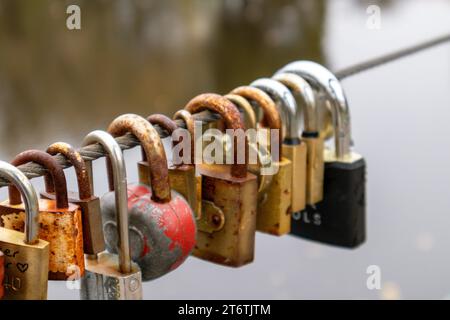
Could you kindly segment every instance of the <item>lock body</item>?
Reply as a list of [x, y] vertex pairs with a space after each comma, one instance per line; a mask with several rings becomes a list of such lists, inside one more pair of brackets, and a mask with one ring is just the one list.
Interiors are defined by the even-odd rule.
[[[97, 254], [105, 250], [104, 238], [102, 224], [100, 208], [100, 199], [94, 196], [89, 199], [79, 199], [79, 194], [75, 192], [68, 192], [69, 202], [79, 206], [82, 214], [83, 245], [84, 254], [92, 255]], [[44, 192], [40, 192], [41, 198], [46, 199], [55, 200], [56, 198], [55, 193]]]
[[323, 186], [324, 172], [324, 142], [322, 138], [315, 136], [306, 136], [304, 133], [302, 140], [306, 145], [307, 152], [306, 167], [306, 205], [312, 205], [322, 201], [323, 197], [323, 192], [324, 184]]
[[291, 228], [291, 217], [292, 211], [291, 207], [292, 187], [292, 175], [293, 173], [291, 161], [286, 158], [282, 158], [280, 162], [276, 163], [278, 167], [278, 171], [272, 178], [269, 186], [264, 190], [258, 192], [258, 203], [257, 226], [257, 230], [263, 232], [279, 236], [289, 233]]
[[132, 262], [131, 267], [131, 272], [127, 274], [120, 273], [119, 260], [117, 255], [106, 252], [103, 252], [97, 255], [97, 259], [86, 259], [86, 272], [81, 281], [81, 287], [80, 296], [81, 300], [142, 300], [142, 288], [141, 273], [136, 263]]
[[282, 147], [282, 155], [292, 162], [292, 189], [291, 206], [292, 212], [297, 212], [305, 209], [306, 205], [306, 191], [307, 147], [306, 143], [297, 139], [296, 141], [284, 141]]
[[309, 205], [305, 210], [293, 214], [292, 227], [291, 234], [300, 237], [320, 242], [343, 247], [352, 248], [356, 247], [363, 243], [366, 238], [365, 197], [365, 174], [366, 166], [363, 158], [353, 153], [352, 158], [349, 162], [325, 161], [324, 188], [324, 195], [323, 200], [315, 205]]
[[[143, 281], [153, 280], [175, 269], [185, 261], [194, 248], [196, 236], [196, 228], [195, 219], [191, 210], [185, 199], [175, 191], [171, 191], [171, 201], [167, 203], [157, 203], [152, 200], [152, 191], [149, 186], [140, 185], [128, 185], [129, 232], [131, 257], [140, 267]], [[106, 246], [107, 250], [112, 253], [118, 253], [118, 238], [116, 216], [115, 196], [114, 192], [110, 192], [101, 197], [101, 205]]]
[[[176, 191], [184, 197], [193, 210], [197, 219], [199, 219], [201, 215], [201, 202], [202, 204], [201, 195], [201, 176], [196, 174], [196, 170], [194, 165], [182, 165], [178, 166], [173, 166], [169, 167], [169, 179], [171, 188]], [[138, 165], [139, 183], [150, 186], [150, 183], [148, 175], [148, 162], [142, 160]]]
[[[14, 230], [0, 228], [0, 250], [4, 252], [5, 271], [3, 285], [4, 283], [4, 299], [9, 300], [47, 300], [47, 287], [49, 259], [49, 243], [43, 240], [38, 240], [37, 244], [29, 245], [24, 243], [24, 234]], [[5, 203], [1, 203], [2, 211]]]
[[257, 210], [257, 177], [249, 173], [243, 178], [231, 177], [229, 165], [199, 165], [199, 170], [202, 175], [202, 196], [209, 204], [203, 210], [202, 218], [198, 225], [197, 242], [193, 253], [196, 257], [220, 264], [236, 267], [244, 265], [253, 261]]
[[[41, 199], [39, 202], [39, 238], [48, 242], [50, 250], [48, 271], [48, 280], [64, 280], [76, 273], [83, 277], [84, 271], [83, 236], [81, 214], [78, 206], [71, 204], [66, 209], [56, 208], [56, 204], [54, 200]], [[0, 215], [1, 225], [7, 229], [23, 232], [25, 221], [25, 211], [23, 204], [15, 205], [10, 205], [8, 201], [1, 203]], [[79, 270], [73, 269], [75, 265]]]

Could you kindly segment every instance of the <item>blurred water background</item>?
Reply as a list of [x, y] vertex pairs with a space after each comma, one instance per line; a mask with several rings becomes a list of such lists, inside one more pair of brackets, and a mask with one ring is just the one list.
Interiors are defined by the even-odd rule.
[[[0, 159], [9, 160], [17, 153], [30, 148], [44, 149], [52, 142], [65, 141], [77, 146], [85, 134], [94, 129], [105, 128], [115, 116], [130, 112], [145, 116], [154, 113], [172, 114], [183, 106], [195, 95], [206, 92], [225, 93], [239, 85], [247, 84], [258, 77], [269, 76], [285, 64], [296, 59], [309, 59], [325, 64], [334, 70], [450, 31], [450, 0], [401, 0], [369, 1], [279, 0], [156, 1], [120, 0], [108, 1], [0, 0]], [[230, 269], [190, 258], [181, 268], [162, 278], [144, 285], [145, 299], [250, 299], [333, 299], [338, 298], [387, 299], [450, 298], [450, 139], [450, 45], [447, 44], [343, 81], [350, 105], [355, 149], [366, 157], [368, 165], [368, 241], [359, 249], [352, 251], [324, 246], [288, 236], [280, 238], [257, 234], [255, 263], [240, 269]], [[66, 6], [77, 3], [81, 8], [81, 31], [71, 31], [66, 28]], [[78, 291], [67, 289], [64, 283], [52, 282], [49, 287], [49, 299], [78, 299]], [[366, 269], [370, 264], [381, 267], [382, 290], [368, 290]], [[381, 7], [381, 27], [378, 31], [367, 28], [367, 7], [372, 3]], [[105, 168], [102, 160], [95, 163], [96, 190], [99, 195], [106, 191]], [[139, 149], [127, 152], [129, 181], [137, 181], [136, 162], [140, 157]], [[67, 170], [69, 185], [75, 189], [73, 170]], [[37, 178], [36, 187], [42, 188], [43, 183]], [[6, 197], [5, 189], [0, 195]]]

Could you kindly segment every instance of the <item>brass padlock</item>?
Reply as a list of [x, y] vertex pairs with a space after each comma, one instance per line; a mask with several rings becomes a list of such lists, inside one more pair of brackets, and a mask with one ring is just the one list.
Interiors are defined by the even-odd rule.
[[[262, 78], [255, 81], [250, 85], [266, 92], [276, 102], [282, 120], [283, 130], [283, 136], [282, 155], [291, 161], [292, 165], [292, 183], [291, 212], [297, 212], [303, 210], [306, 206], [306, 172], [307, 150], [306, 143], [300, 139], [301, 125], [301, 112], [298, 108], [294, 97], [287, 87], [275, 80], [267, 78]], [[263, 118], [263, 123], [267, 120]]]
[[265, 124], [273, 134], [272, 130], [276, 130], [278, 140], [270, 143], [272, 160], [272, 172], [266, 173], [272, 176], [269, 186], [265, 189], [258, 192], [258, 206], [257, 229], [259, 231], [279, 236], [289, 233], [291, 224], [292, 170], [292, 164], [290, 160], [282, 156], [281, 151], [282, 138], [281, 133], [282, 126], [281, 121], [281, 117], [273, 100], [263, 91], [254, 87], [246, 86], [233, 89], [232, 93], [240, 95], [253, 102], [263, 110]]
[[[103, 233], [101, 212], [100, 205], [100, 199], [93, 195], [91, 179], [88, 172], [88, 168], [86, 163], [78, 152], [69, 144], [62, 142], [57, 142], [48, 147], [47, 152], [52, 155], [62, 154], [73, 166], [76, 173], [78, 185], [78, 193], [74, 192], [68, 192], [69, 202], [80, 206], [82, 214], [83, 236], [83, 242], [84, 254], [92, 255], [97, 254], [105, 250], [104, 236]], [[52, 182], [48, 175], [45, 178], [46, 191], [41, 192], [41, 197], [48, 199], [55, 199], [55, 190]]]
[[116, 223], [118, 231], [118, 255], [110, 253], [105, 251], [96, 255], [86, 256], [86, 273], [81, 282], [80, 298], [84, 300], [142, 300], [142, 278], [140, 270], [136, 263], [131, 261], [129, 238], [127, 183], [125, 164], [121, 148], [112, 136], [106, 132], [102, 131], [94, 131], [87, 135], [83, 142], [84, 146], [97, 143], [101, 145], [108, 155], [109, 160], [111, 164], [113, 178], [111, 182], [114, 186], [115, 193], [116, 217]]
[[24, 204], [11, 205], [8, 200], [0, 204], [0, 213], [8, 211], [16, 210], [20, 212], [25, 212], [25, 220], [24, 233], [4, 228], [0, 228], [0, 250], [4, 252], [5, 268], [5, 276], [3, 281], [5, 293], [4, 299], [19, 300], [43, 300], [47, 299], [49, 256], [49, 243], [38, 238], [39, 223], [38, 225], [39, 206], [37, 194], [30, 182], [20, 170], [6, 162], [0, 161], [0, 175], [19, 189], [24, 200]]
[[[187, 110], [181, 110], [182, 112], [177, 112], [174, 117], [176, 119], [181, 118], [186, 124], [187, 130], [183, 133], [175, 130], [185, 130], [178, 127], [174, 121], [166, 116], [161, 114], [153, 114], [146, 119], [153, 125], [157, 124], [171, 135], [173, 139], [183, 137], [183, 139], [187, 138], [190, 143], [187, 144], [189, 153], [188, 155], [181, 154], [179, 155], [172, 153], [172, 162], [169, 166], [169, 178], [171, 188], [179, 193], [186, 199], [193, 210], [197, 220], [201, 218], [201, 176], [197, 174], [195, 163], [195, 148], [194, 141], [195, 137], [194, 133], [195, 125], [194, 120]], [[139, 163], [139, 171], [140, 183], [150, 185], [148, 177], [148, 161], [143, 161]], [[174, 151], [177, 141], [172, 140], [172, 151]], [[187, 157], [188, 161], [184, 161]], [[182, 148], [181, 152], [185, 151]], [[175, 138], [173, 134], [175, 131]]]
[[[234, 136], [234, 160], [232, 165], [218, 164], [199, 164], [199, 170], [202, 175], [202, 184], [203, 212], [199, 228], [196, 247], [194, 251], [194, 256], [224, 265], [236, 267], [252, 262], [254, 258], [254, 249], [257, 206], [257, 177], [247, 171], [248, 155], [247, 138], [244, 139], [244, 164], [237, 163], [239, 158], [237, 143], [237, 136]], [[237, 107], [227, 99], [219, 95], [213, 94], [203, 94], [193, 98], [184, 108], [192, 114], [205, 110], [216, 112], [222, 117], [227, 129], [233, 129], [235, 134], [244, 132], [245, 128]]]
[[[82, 228], [81, 212], [79, 206], [68, 202], [66, 181], [63, 169], [52, 156], [42, 151], [36, 150], [30, 150], [21, 153], [13, 159], [12, 164], [16, 166], [22, 165], [29, 162], [34, 162], [43, 166], [48, 170], [53, 182], [56, 193], [56, 200], [43, 199], [39, 200], [39, 238], [49, 242], [50, 246], [49, 269], [49, 280], [65, 280], [72, 276], [81, 277], [84, 273], [83, 235]], [[1, 217], [2, 223], [5, 228], [11, 229], [23, 232], [25, 224], [25, 213], [14, 207], [22, 202], [18, 190], [14, 187], [9, 188], [10, 199], [9, 204], [2, 204]]]
[[304, 122], [302, 136], [302, 140], [306, 143], [307, 149], [307, 165], [306, 188], [306, 203], [310, 206], [323, 200], [324, 157], [324, 141], [320, 134], [320, 129], [317, 117], [317, 111], [314, 93], [308, 82], [298, 75], [290, 72], [276, 74], [273, 78], [288, 87], [295, 96], [301, 98], [301, 104], [304, 117]]

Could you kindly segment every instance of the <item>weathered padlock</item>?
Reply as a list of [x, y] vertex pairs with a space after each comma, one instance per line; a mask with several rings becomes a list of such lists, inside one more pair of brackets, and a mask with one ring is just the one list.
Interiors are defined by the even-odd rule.
[[2, 299], [4, 294], [4, 288], [3, 284], [4, 276], [4, 265], [5, 259], [4, 261], [4, 256], [3, 252], [0, 251], [0, 299]]
[[[139, 140], [145, 151], [147, 160], [149, 164], [148, 171], [150, 186], [139, 184], [128, 184], [128, 203], [130, 218], [130, 239], [132, 259], [141, 267], [143, 281], [155, 279], [175, 269], [183, 263], [193, 250], [196, 240], [196, 226], [194, 214], [187, 202], [178, 192], [171, 190], [169, 181], [168, 168], [165, 152], [160, 138], [157, 131], [145, 118], [132, 114], [126, 114], [115, 119], [110, 125], [108, 130], [111, 135], [116, 137], [131, 133]], [[102, 212], [107, 250], [117, 253], [116, 242], [114, 194], [113, 192], [102, 197]]]
[[110, 167], [110, 176], [114, 191], [112, 195], [115, 199], [116, 210], [115, 221], [115, 226], [117, 226], [118, 232], [116, 239], [119, 247], [118, 254], [113, 254], [105, 251], [96, 255], [86, 255], [86, 273], [81, 282], [80, 298], [84, 300], [138, 300], [142, 299], [142, 276], [139, 268], [137, 264], [131, 261], [129, 238], [129, 220], [127, 202], [127, 182], [125, 164], [121, 148], [112, 136], [103, 131], [93, 131], [84, 138], [83, 145], [85, 146], [97, 143], [101, 145], [106, 152], [108, 156]]
[[[305, 238], [339, 246], [353, 248], [363, 243], [366, 237], [365, 226], [365, 161], [363, 157], [351, 151], [351, 137], [350, 114], [345, 94], [337, 78], [327, 69], [317, 63], [308, 61], [297, 61], [282, 68], [279, 72], [291, 72], [299, 75], [308, 81], [317, 92], [319, 99], [326, 99], [331, 108], [331, 114], [334, 126], [335, 150], [325, 150], [324, 191], [323, 201], [309, 207], [300, 214], [292, 217], [299, 221], [293, 227], [292, 233]], [[322, 101], [321, 105], [327, 105]]]
[[[287, 87], [275, 80], [267, 78], [261, 78], [249, 85], [258, 88], [266, 92], [276, 103], [281, 116], [283, 128], [283, 139], [282, 152], [283, 156], [290, 160], [292, 164], [292, 183], [291, 212], [297, 212], [303, 210], [306, 206], [306, 171], [307, 149], [306, 143], [302, 141], [300, 137], [301, 127], [301, 111], [297, 107], [296, 102], [294, 97]], [[262, 122], [268, 122], [264, 118]]]
[[[50, 257], [49, 258], [49, 280], [65, 280], [74, 276], [83, 276], [84, 269], [83, 239], [81, 213], [79, 206], [68, 202], [66, 181], [63, 169], [56, 161], [53, 157], [46, 153], [38, 150], [30, 150], [21, 153], [15, 157], [11, 163], [16, 166], [22, 165], [29, 162], [35, 162], [45, 167], [49, 172], [56, 191], [56, 200], [43, 199], [39, 200], [39, 238], [49, 242]], [[25, 223], [25, 212], [18, 210], [13, 206], [21, 204], [21, 197], [16, 187], [9, 187], [10, 200], [8, 205], [2, 204], [1, 220], [2, 225], [7, 228], [23, 232]]]
[[302, 141], [306, 142], [307, 150], [306, 201], [306, 205], [312, 205], [320, 202], [323, 198], [324, 157], [323, 159], [324, 141], [320, 134], [320, 128], [318, 123], [316, 106], [314, 92], [308, 82], [298, 75], [291, 73], [278, 73], [273, 78], [288, 87], [295, 96], [301, 98], [301, 102], [297, 102], [297, 106], [302, 106], [304, 121], [302, 136]]
[[258, 192], [258, 205], [257, 230], [263, 232], [279, 236], [289, 233], [291, 228], [291, 223], [292, 171], [292, 164], [290, 160], [282, 156], [281, 151], [282, 138], [281, 133], [282, 126], [281, 121], [281, 117], [273, 100], [263, 91], [254, 87], [246, 86], [234, 89], [232, 93], [240, 95], [252, 101], [263, 110], [265, 124], [269, 129], [271, 137], [275, 131], [277, 137], [276, 141], [271, 141], [270, 146], [273, 160], [272, 167], [272, 172], [267, 172], [273, 176], [268, 187]]
[[[183, 112], [177, 112], [173, 118], [180, 118], [186, 123], [187, 131], [179, 136], [176, 130], [180, 129], [174, 121], [166, 116], [161, 114], [153, 114], [146, 119], [153, 125], [157, 124], [171, 135], [173, 140], [175, 131], [175, 138], [189, 139], [187, 145], [189, 154], [182, 154], [178, 155], [173, 153], [175, 147], [178, 143], [174, 141], [172, 145], [172, 162], [169, 166], [169, 179], [171, 188], [181, 194], [187, 201], [195, 213], [196, 219], [200, 219], [201, 215], [201, 176], [196, 174], [195, 157], [195, 147], [194, 143], [195, 137], [194, 133], [195, 127], [194, 120], [188, 111], [183, 110], [179, 110]], [[147, 161], [143, 161], [139, 163], [139, 182], [146, 185], [150, 185], [148, 172], [149, 166]], [[186, 150], [182, 147], [181, 153]], [[185, 161], [187, 155], [189, 160]]]
[[[78, 189], [78, 193], [73, 192], [69, 192], [69, 202], [80, 206], [82, 214], [83, 238], [83, 242], [84, 254], [94, 255], [104, 251], [105, 249], [100, 206], [100, 199], [93, 195], [90, 179], [86, 163], [78, 152], [69, 144], [61, 142], [57, 142], [48, 147], [47, 152], [51, 155], [62, 154], [73, 166], [77, 175]], [[55, 199], [55, 191], [54, 186], [48, 175], [45, 178], [46, 191], [41, 192], [41, 197], [48, 199]]]
[[8, 200], [0, 204], [0, 214], [6, 211], [10, 212], [13, 210], [20, 212], [25, 212], [25, 220], [24, 233], [0, 227], [0, 250], [4, 252], [5, 268], [5, 276], [3, 281], [5, 293], [4, 299], [27, 300], [43, 300], [47, 299], [47, 295], [49, 258], [49, 243], [38, 238], [39, 223], [38, 225], [39, 206], [37, 194], [30, 182], [20, 170], [6, 162], [0, 161], [0, 175], [18, 188], [24, 200], [24, 204], [15, 205], [11, 205]]
[[231, 102], [222, 96], [214, 94], [203, 94], [193, 98], [184, 108], [192, 114], [205, 110], [216, 112], [222, 117], [227, 129], [233, 129], [234, 153], [232, 165], [218, 164], [199, 164], [199, 170], [202, 175], [202, 192], [203, 204], [202, 217], [197, 225], [199, 230], [194, 255], [200, 258], [224, 265], [236, 267], [252, 262], [254, 258], [254, 248], [257, 206], [257, 177], [247, 171], [248, 151], [247, 139], [242, 139], [244, 143], [244, 163], [239, 163], [238, 142], [237, 134], [241, 133], [245, 136], [245, 128], [237, 107]]

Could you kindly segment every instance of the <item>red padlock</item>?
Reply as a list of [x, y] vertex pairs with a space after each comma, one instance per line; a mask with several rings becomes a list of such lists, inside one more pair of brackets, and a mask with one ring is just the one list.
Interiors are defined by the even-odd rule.
[[[149, 164], [148, 173], [151, 187], [141, 184], [128, 185], [128, 195], [130, 242], [132, 259], [140, 266], [142, 273], [142, 280], [147, 281], [157, 278], [175, 269], [183, 263], [190, 254], [196, 244], [196, 226], [194, 214], [187, 202], [180, 194], [170, 189], [167, 160], [160, 137], [152, 125], [145, 118], [131, 114], [127, 114], [119, 117], [112, 122], [108, 130], [110, 134], [116, 137], [131, 133], [140, 141]], [[117, 231], [115, 227], [115, 216], [114, 193], [112, 192], [102, 197], [102, 212], [106, 244], [108, 251], [117, 252]]]

